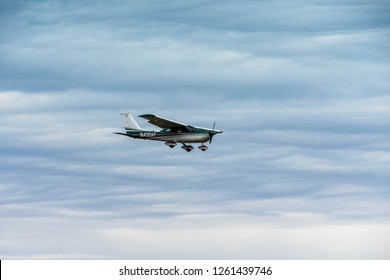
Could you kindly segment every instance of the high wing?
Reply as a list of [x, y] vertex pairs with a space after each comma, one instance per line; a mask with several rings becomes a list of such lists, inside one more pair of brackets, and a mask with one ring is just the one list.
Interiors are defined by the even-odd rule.
[[150, 123], [154, 125], [163, 129], [180, 129], [191, 128], [191, 126], [164, 118], [151, 114], [146, 114], [138, 116], [145, 119]]

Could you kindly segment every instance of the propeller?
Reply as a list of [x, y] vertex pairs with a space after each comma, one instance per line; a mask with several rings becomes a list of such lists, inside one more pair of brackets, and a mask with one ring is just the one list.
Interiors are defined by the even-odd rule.
[[209, 144], [210, 146], [212, 142], [212, 140], [215, 134], [217, 134], [217, 131], [216, 133], [215, 128], [216, 123], [215, 120], [213, 126], [212, 131], [209, 132], [210, 137]]

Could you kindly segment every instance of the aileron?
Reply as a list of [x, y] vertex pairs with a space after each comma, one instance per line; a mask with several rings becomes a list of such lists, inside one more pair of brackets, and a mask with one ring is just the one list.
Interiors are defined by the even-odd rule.
[[165, 129], [180, 128], [184, 128], [188, 125], [174, 121], [151, 114], [146, 114], [138, 116], [145, 119], [150, 123], [156, 126]]

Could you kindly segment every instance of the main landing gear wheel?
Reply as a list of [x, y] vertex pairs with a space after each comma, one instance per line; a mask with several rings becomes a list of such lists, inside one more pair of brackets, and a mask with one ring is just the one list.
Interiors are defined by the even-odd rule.
[[191, 152], [194, 148], [194, 147], [190, 145], [185, 145], [185, 143], [182, 147], [182, 149], [183, 149], [188, 152]]
[[172, 141], [168, 141], [164, 143], [166, 144], [164, 145], [170, 146], [168, 147], [173, 148], [178, 144], [176, 142]]

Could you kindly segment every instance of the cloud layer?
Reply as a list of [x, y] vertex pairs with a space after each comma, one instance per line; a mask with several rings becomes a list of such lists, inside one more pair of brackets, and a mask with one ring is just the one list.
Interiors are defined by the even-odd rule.
[[[188, 1], [181, 3], [174, 1], [66, 1], [15, 2], [1, 4], [0, 67], [0, 132], [1, 136], [0, 187], [0, 254], [3, 258], [172, 259], [210, 258], [271, 259], [389, 259], [390, 245], [389, 171], [390, 166], [389, 123], [390, 114], [389, 43], [389, 5], [384, 1], [310, 1]], [[196, 151], [188, 154], [177, 148], [172, 150], [157, 142], [131, 141], [111, 133], [122, 130], [119, 113], [130, 111], [135, 115], [153, 113], [183, 122], [210, 128], [215, 120], [225, 134], [217, 136], [207, 153]], [[140, 126], [153, 128], [141, 120]]]

